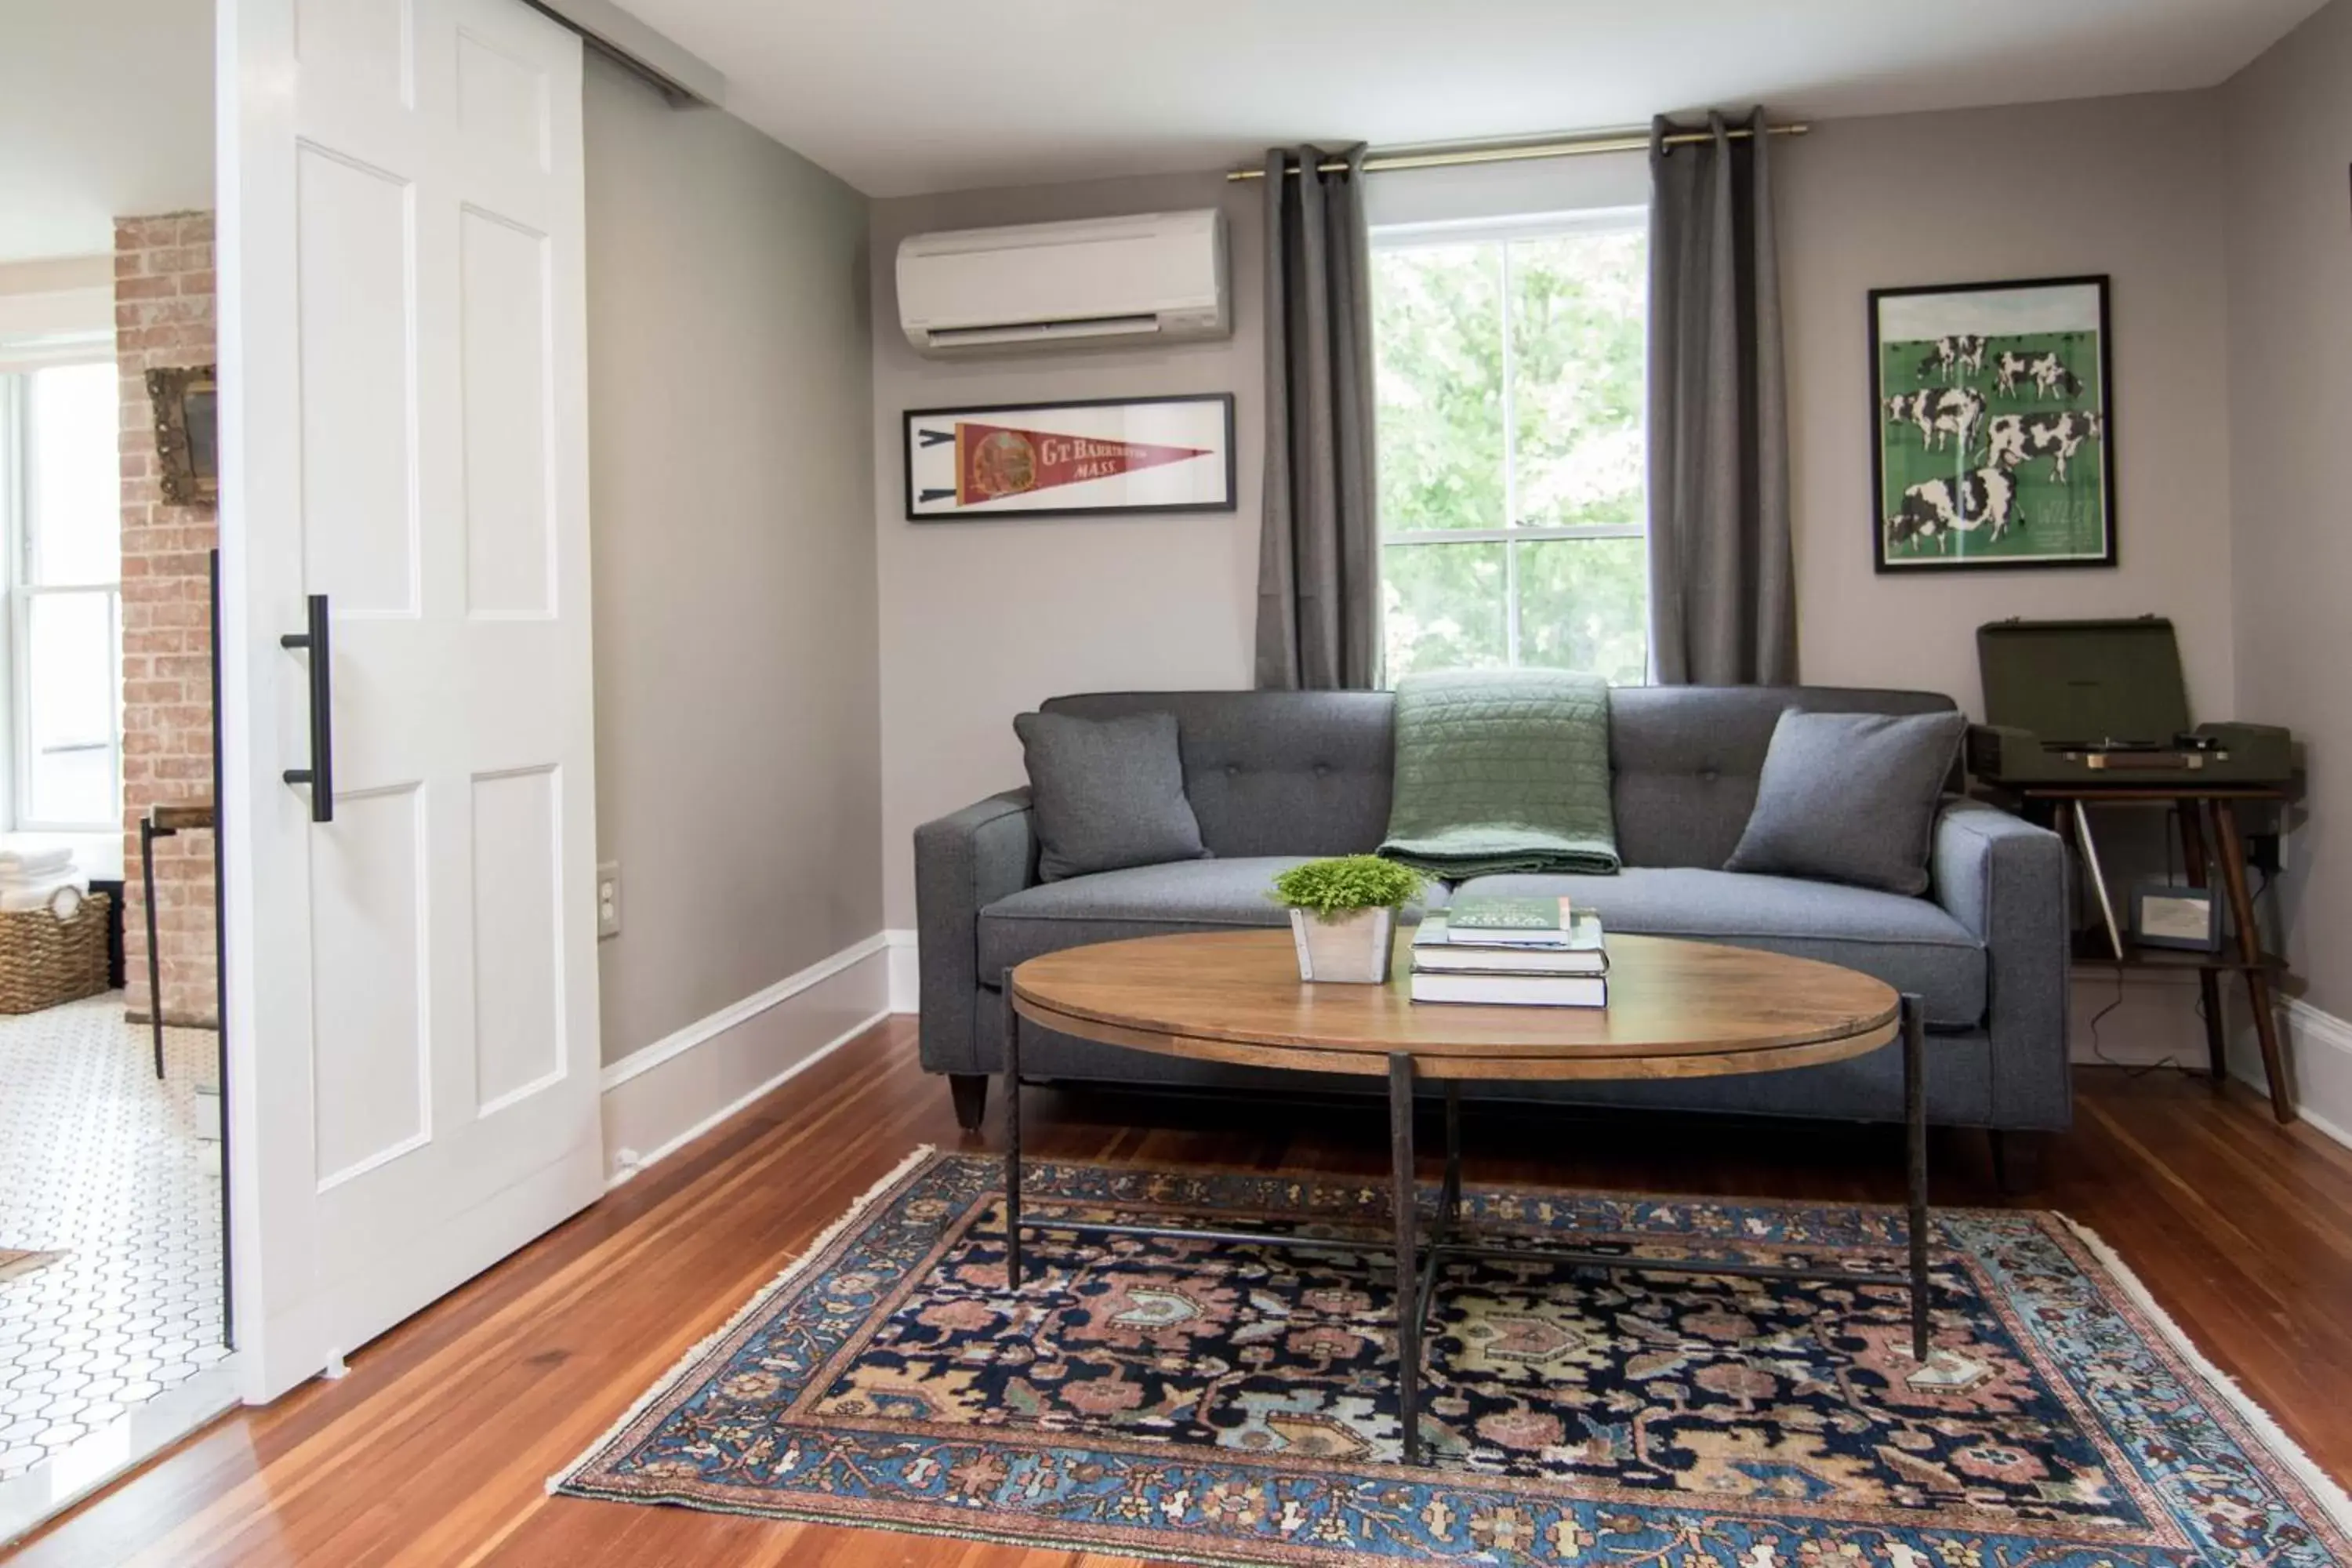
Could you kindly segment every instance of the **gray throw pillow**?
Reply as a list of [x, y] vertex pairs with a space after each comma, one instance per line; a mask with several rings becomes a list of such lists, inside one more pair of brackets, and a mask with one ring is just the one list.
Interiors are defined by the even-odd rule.
[[1055, 881], [1092, 872], [1206, 857], [1197, 820], [1184, 791], [1176, 718], [1162, 711], [1100, 721], [1034, 711], [1017, 716], [1013, 725], [1025, 751], [1043, 880]]
[[1724, 869], [1828, 880], [1916, 896], [1927, 890], [1930, 840], [1944, 786], [1966, 728], [1965, 715], [1956, 711], [1903, 716], [1811, 712], [1790, 709], [1778, 721], [1759, 777], [1757, 799], [1748, 826]]

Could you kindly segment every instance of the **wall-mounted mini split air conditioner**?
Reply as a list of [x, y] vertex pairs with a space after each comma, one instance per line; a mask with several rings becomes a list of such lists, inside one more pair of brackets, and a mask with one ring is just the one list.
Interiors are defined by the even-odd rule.
[[940, 356], [1066, 347], [1097, 347], [1227, 336], [1231, 332], [1223, 215], [1213, 209], [933, 233], [907, 237], [898, 247], [896, 269], [900, 321], [909, 342], [925, 354]]

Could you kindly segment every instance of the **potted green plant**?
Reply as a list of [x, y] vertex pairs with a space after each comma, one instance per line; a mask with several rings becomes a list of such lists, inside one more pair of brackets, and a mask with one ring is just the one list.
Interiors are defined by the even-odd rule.
[[1423, 874], [1409, 867], [1372, 855], [1357, 855], [1308, 861], [1278, 873], [1274, 881], [1273, 897], [1289, 910], [1302, 980], [1383, 984], [1389, 977], [1397, 912], [1423, 889]]

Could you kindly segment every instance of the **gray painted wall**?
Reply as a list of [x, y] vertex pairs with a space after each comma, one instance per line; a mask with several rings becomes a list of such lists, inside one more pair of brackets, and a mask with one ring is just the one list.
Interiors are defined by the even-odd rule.
[[584, 89], [599, 858], [622, 862], [624, 934], [600, 945], [604, 1058], [612, 1061], [874, 933], [881, 925], [874, 504], [867, 449], [872, 360], [865, 289], [866, 198], [724, 112], [669, 110], [652, 91], [592, 54]]
[[[1978, 705], [1974, 627], [2001, 616], [2168, 614], [2178, 621], [2198, 711], [2226, 714], [2233, 700], [2220, 110], [2212, 94], [2181, 94], [1832, 122], [1778, 152], [1803, 670], [1808, 680], [1926, 687]], [[881, 550], [886, 882], [888, 924], [912, 924], [910, 832], [916, 824], [1023, 777], [1010, 716], [1055, 690], [1247, 684], [1255, 584], [1262, 364], [1255, 283], [1261, 192], [1209, 174], [879, 201], [874, 205], [876, 502]], [[1886, 580], [1872, 573], [1865, 295], [1870, 287], [2102, 271], [2114, 276], [2120, 569]], [[942, 363], [916, 356], [898, 333], [890, 268], [898, 238], [929, 228], [1199, 205], [1222, 199], [1234, 218], [1238, 331], [1229, 345]], [[1240, 394], [1242, 510], [1235, 517], [917, 526], [901, 521], [898, 417], [907, 407], [1057, 396], [1232, 389]]]
[[2352, 663], [2352, 626], [2344, 600], [2352, 574], [2352, 511], [2343, 459], [2352, 413], [2352, 226], [2347, 226], [2347, 168], [2352, 159], [2352, 8], [2337, 0], [2275, 46], [2221, 90], [2231, 134], [2228, 173], [2230, 413], [2232, 434], [2237, 706], [2246, 718], [2293, 726], [2307, 747], [2307, 797], [2289, 842], [2278, 894], [2292, 967], [2313, 1004], [2340, 1017], [2352, 1016], [2352, 979], [2336, 963], [2352, 944], [2352, 712], [2345, 674]]
[[[2161, 614], [2175, 619], [2197, 715], [2229, 717], [2233, 700], [2221, 148], [2218, 103], [2195, 92], [1822, 123], [1777, 160], [1803, 679], [1816, 682], [1914, 687], [1946, 691], [1975, 711], [1979, 700], [1973, 629], [1990, 619]], [[1866, 298], [1870, 288], [2091, 273], [2110, 273], [2119, 567], [1885, 578], [1874, 574]]]
[[[1058, 692], [1113, 689], [1237, 688], [1250, 683], [1261, 473], [1260, 191], [1209, 174], [881, 200], [872, 205], [874, 512], [880, 567], [884, 861], [887, 925], [913, 926], [911, 832], [918, 824], [1024, 779], [1012, 716]], [[916, 354], [898, 328], [894, 274], [898, 241], [927, 230], [1222, 205], [1229, 215], [1235, 331], [1230, 340], [1167, 346], [939, 362]], [[1237, 395], [1237, 512], [918, 524], [904, 521], [901, 414], [909, 408], [1216, 391]]]

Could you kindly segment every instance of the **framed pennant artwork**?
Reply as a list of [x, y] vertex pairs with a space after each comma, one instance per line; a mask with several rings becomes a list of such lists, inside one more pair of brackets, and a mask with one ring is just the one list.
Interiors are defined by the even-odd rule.
[[1230, 393], [1143, 399], [1118, 399], [908, 411], [904, 416], [906, 517], [912, 521], [957, 521], [1003, 516], [1037, 517], [1236, 509], [1234, 400]]
[[1875, 569], [1882, 574], [1994, 569], [2113, 566], [2116, 561], [2114, 430], [2106, 278], [2086, 277], [1872, 290], [1869, 300], [1875, 504], [1872, 520]]

